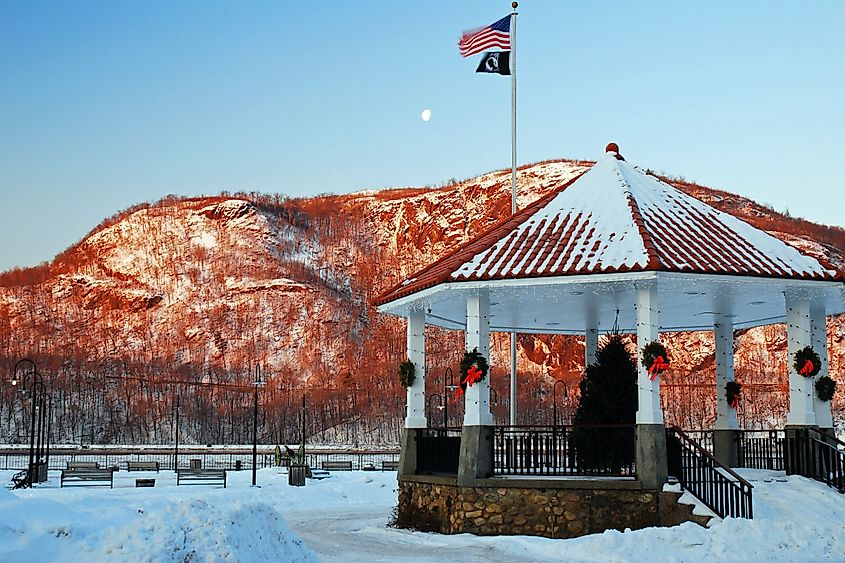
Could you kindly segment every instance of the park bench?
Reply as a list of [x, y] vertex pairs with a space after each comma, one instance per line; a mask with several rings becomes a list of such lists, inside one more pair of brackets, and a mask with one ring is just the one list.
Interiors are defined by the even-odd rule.
[[160, 465], [158, 461], [127, 461], [127, 471], [153, 471], [160, 472]]
[[182, 485], [221, 485], [226, 488], [226, 469], [177, 469], [177, 486]]
[[326, 471], [352, 471], [352, 461], [323, 461], [321, 464], [321, 468]]
[[87, 469], [100, 469], [98, 462], [80, 461], [66, 461], [66, 470]]
[[399, 461], [395, 460], [391, 461], [383, 460], [381, 463], [381, 471], [398, 471]]
[[62, 470], [61, 477], [60, 487], [71, 486], [108, 486], [113, 489], [113, 480], [114, 468], [70, 468]]

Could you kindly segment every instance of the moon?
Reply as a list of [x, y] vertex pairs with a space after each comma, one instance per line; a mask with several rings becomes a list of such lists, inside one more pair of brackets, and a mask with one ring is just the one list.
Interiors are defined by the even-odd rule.
[[428, 122], [430, 120], [432, 113], [430, 109], [423, 109], [421, 113], [421, 118], [424, 122]]

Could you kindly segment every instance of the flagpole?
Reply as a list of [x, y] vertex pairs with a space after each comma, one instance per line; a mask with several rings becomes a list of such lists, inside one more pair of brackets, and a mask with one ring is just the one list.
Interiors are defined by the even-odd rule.
[[[511, 118], [512, 134], [512, 215], [517, 212], [517, 172], [516, 149], [516, 24], [518, 4], [515, 0], [512, 4], [513, 13], [511, 14], [510, 29], [511, 52], [510, 61], [510, 67], [512, 79], [512, 114]], [[517, 426], [517, 406], [516, 363], [517, 357], [516, 340], [516, 332], [511, 331], [510, 337], [510, 426]]]

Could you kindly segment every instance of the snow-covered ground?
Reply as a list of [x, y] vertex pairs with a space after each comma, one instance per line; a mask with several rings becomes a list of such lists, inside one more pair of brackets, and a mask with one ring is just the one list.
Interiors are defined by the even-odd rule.
[[[715, 521], [708, 530], [695, 525], [598, 534], [571, 540], [555, 540], [523, 536], [479, 537], [467, 534], [448, 536], [388, 528], [387, 523], [396, 500], [395, 473], [367, 472], [338, 472], [323, 481], [308, 481], [306, 487], [287, 487], [287, 475], [273, 468], [258, 471], [259, 488], [250, 488], [250, 472], [230, 472], [228, 489], [200, 486], [176, 486], [174, 473], [116, 473], [115, 488], [58, 488], [58, 472], [51, 474], [51, 480], [33, 490], [11, 492], [0, 488], [0, 562], [41, 561], [153, 561], [157, 562], [230, 561], [420, 562], [431, 561], [527, 562], [532, 561], [636, 562], [753, 561], [845, 561], [845, 497], [818, 483], [778, 472], [746, 470], [740, 472], [753, 482], [755, 519]], [[134, 478], [156, 477], [156, 488], [134, 488]], [[0, 480], [8, 482], [13, 472], [0, 472]]]

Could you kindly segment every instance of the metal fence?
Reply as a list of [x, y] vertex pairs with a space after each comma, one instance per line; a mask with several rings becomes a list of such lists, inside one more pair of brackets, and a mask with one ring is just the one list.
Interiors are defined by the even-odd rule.
[[634, 477], [636, 473], [635, 455], [636, 434], [634, 425], [585, 425], [581, 426], [503, 426], [494, 428], [494, 473], [500, 475], [546, 475], [550, 476], [585, 475]]
[[[54, 470], [65, 469], [69, 461], [97, 462], [101, 467], [117, 467], [125, 470], [127, 461], [158, 461], [162, 470], [173, 470], [176, 459], [173, 450], [159, 449], [147, 449], [139, 448], [106, 449], [56, 448], [50, 450], [49, 469]], [[252, 469], [252, 450], [247, 448], [241, 449], [233, 449], [229, 448], [216, 450], [212, 447], [200, 449], [179, 449], [178, 464], [179, 468], [189, 468], [191, 460], [200, 460], [201, 466], [205, 468], [236, 469]], [[353, 471], [372, 466], [380, 469], [382, 461], [399, 461], [399, 450], [314, 450], [310, 451], [306, 450], [306, 462], [313, 467], [320, 467], [323, 461], [352, 461]], [[20, 449], [0, 449], [0, 470], [25, 470], [28, 463], [28, 450]], [[259, 448], [256, 463], [257, 468], [273, 467], [275, 460], [274, 450], [265, 448]]]
[[784, 470], [784, 454], [785, 434], [784, 430], [773, 430], [769, 431], [736, 431], [737, 455], [737, 466], [745, 468], [779, 470]]

